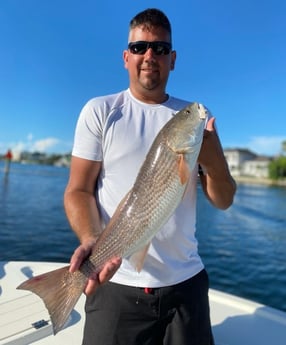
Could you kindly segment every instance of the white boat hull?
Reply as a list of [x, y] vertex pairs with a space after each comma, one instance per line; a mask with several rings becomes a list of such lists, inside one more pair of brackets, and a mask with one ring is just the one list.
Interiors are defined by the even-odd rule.
[[[77, 345], [81, 344], [84, 321], [84, 305], [85, 297], [82, 295], [63, 330], [55, 336], [52, 333], [50, 318], [42, 300], [37, 296], [27, 291], [15, 289], [19, 284], [29, 277], [49, 271], [67, 264], [39, 262], [0, 262], [0, 345], [26, 345], [32, 343], [36, 345]], [[216, 345], [286, 345], [286, 313], [275, 309], [211, 289], [209, 294], [211, 309], [211, 318]]]

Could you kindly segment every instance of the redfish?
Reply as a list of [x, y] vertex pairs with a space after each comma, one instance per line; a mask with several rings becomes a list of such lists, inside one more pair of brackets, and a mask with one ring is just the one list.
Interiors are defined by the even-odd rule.
[[114, 214], [100, 236], [91, 254], [82, 264], [79, 270], [73, 273], [69, 273], [69, 266], [36, 276], [22, 283], [17, 289], [29, 290], [41, 297], [50, 313], [54, 334], [61, 330], [78, 300], [84, 290], [89, 276], [99, 272], [107, 261], [115, 257], [128, 257], [136, 270], [140, 272], [144, 264], [144, 260], [151, 240], [167, 221], [181, 201], [185, 191], [191, 171], [195, 168], [202, 143], [207, 113], [203, 105], [196, 103], [192, 103], [172, 117], [158, 133], [140, 169], [133, 186], [117, 207]]

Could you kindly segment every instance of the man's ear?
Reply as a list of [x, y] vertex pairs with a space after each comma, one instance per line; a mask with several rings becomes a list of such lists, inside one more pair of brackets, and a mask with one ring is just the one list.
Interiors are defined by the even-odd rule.
[[128, 62], [129, 52], [126, 50], [123, 51], [123, 56], [124, 66], [127, 70], [128, 68]]

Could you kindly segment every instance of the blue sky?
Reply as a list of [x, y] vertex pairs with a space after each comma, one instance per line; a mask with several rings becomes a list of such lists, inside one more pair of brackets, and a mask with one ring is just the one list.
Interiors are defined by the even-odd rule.
[[212, 0], [113, 1], [67, 0], [0, 0], [0, 154], [5, 153], [8, 148], [17, 151], [25, 150], [46, 152], [65, 153], [71, 151], [75, 126], [80, 110], [87, 100], [93, 97], [119, 91], [128, 87], [128, 75], [123, 65], [122, 52], [126, 47], [129, 21], [138, 12], [149, 7], [157, 7], [165, 12], [171, 21], [173, 30], [173, 46], [177, 53], [176, 69], [171, 73], [167, 90], [169, 94], [186, 99], [203, 103], [209, 107], [216, 119], [223, 147], [228, 148], [232, 147], [248, 148], [259, 154], [274, 155], [280, 152], [282, 140], [286, 140], [286, 49], [285, 0], [242, 0], [238, 1]]

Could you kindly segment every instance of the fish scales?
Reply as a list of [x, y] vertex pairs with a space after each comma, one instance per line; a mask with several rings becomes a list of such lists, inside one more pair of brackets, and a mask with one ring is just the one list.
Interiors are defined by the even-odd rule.
[[[144, 247], [148, 248], [148, 244], [172, 214], [182, 199], [191, 172], [196, 164], [202, 141], [207, 111], [203, 106], [197, 103], [192, 103], [178, 113], [164, 126], [156, 137], [145, 159], [132, 188], [125, 198], [121, 201], [97, 242], [90, 257], [85, 260], [78, 271], [70, 274], [68, 266], [31, 278], [21, 284], [18, 288], [31, 291], [35, 293], [42, 298], [49, 312], [55, 334], [63, 328], [68, 317], [84, 289], [89, 276], [99, 272], [105, 263], [110, 259], [116, 257], [128, 257], [132, 254], [136, 256]], [[144, 262], [144, 256], [140, 255], [136, 259], [140, 259], [139, 263], [134, 261], [135, 268], [140, 269]], [[142, 250], [144, 255], [148, 250]]]
[[[163, 139], [161, 135], [151, 148], [146, 158], [145, 163], [139, 173], [131, 192], [129, 194], [121, 210], [122, 216], [106, 230], [106, 235], [100, 239], [94, 249], [94, 253], [89, 259], [95, 267], [99, 267], [106, 262], [106, 258], [121, 257], [127, 256], [147, 241], [151, 239], [155, 233], [167, 220], [180, 201], [186, 186], [181, 184], [178, 175], [178, 154], [171, 150]], [[156, 155], [159, 157], [154, 165]]]

